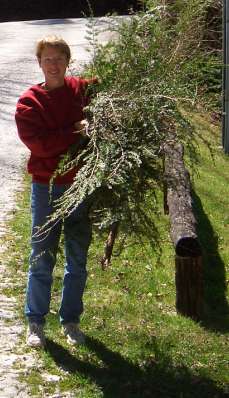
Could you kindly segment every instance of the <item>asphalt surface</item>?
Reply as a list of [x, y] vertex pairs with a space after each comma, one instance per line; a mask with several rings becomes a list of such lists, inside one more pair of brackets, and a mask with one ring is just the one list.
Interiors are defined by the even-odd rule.
[[[20, 95], [30, 86], [39, 82], [43, 81], [43, 76], [37, 62], [35, 55], [35, 46], [38, 39], [48, 34], [55, 34], [59, 35], [65, 39], [71, 47], [74, 69], [82, 70], [83, 65], [90, 60], [93, 55], [93, 51], [89, 52], [89, 44], [87, 38], [88, 23], [87, 19], [80, 18], [78, 19], [62, 19], [9, 22], [0, 23], [0, 135], [0, 236], [4, 234], [5, 222], [11, 213], [15, 202], [15, 192], [20, 189], [22, 180], [22, 170], [25, 165], [25, 160], [28, 155], [28, 151], [18, 139], [14, 117], [16, 103]], [[107, 18], [95, 18], [96, 23], [99, 34], [98, 39], [100, 43], [105, 43], [110, 36], [107, 29], [111, 21]]]

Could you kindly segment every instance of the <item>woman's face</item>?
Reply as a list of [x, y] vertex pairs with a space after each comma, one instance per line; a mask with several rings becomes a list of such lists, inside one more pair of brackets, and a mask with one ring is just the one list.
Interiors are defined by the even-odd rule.
[[58, 49], [50, 46], [46, 46], [41, 53], [41, 57], [39, 61], [39, 64], [44, 74], [45, 78], [45, 84], [47, 89], [52, 89], [60, 87], [64, 84], [64, 78], [68, 64], [68, 61], [66, 55]]

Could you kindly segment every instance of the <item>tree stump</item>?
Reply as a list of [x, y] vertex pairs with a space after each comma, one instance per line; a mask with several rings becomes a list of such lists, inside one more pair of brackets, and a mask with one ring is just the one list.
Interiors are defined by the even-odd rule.
[[192, 317], [194, 319], [199, 319], [202, 310], [203, 292], [202, 251], [198, 239], [196, 228], [196, 220], [193, 211], [192, 202], [190, 177], [188, 172], [185, 167], [183, 157], [183, 146], [177, 142], [175, 138], [170, 136], [170, 138], [165, 144], [163, 149], [164, 153], [164, 192], [166, 196], [164, 203], [164, 208], [169, 214], [171, 227], [170, 232], [176, 255], [176, 307], [178, 312], [184, 315]]

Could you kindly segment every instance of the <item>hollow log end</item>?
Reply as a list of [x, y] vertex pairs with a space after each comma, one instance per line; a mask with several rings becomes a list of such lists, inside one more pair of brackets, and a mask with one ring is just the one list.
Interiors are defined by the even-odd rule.
[[186, 236], [182, 236], [184, 237], [179, 238], [175, 245], [176, 255], [178, 256], [185, 257], [189, 257], [193, 258], [194, 257], [198, 257], [202, 255], [202, 250], [198, 240], [197, 237]]

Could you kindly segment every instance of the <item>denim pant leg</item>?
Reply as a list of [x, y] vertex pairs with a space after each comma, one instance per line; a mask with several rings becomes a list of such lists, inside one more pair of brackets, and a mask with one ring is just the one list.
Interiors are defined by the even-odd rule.
[[[56, 225], [46, 234], [42, 236], [34, 237], [34, 233], [37, 231], [37, 227], [42, 225], [45, 223], [46, 219], [53, 211], [53, 206], [50, 202], [49, 186], [45, 184], [33, 183], [32, 186], [31, 202], [32, 216], [32, 232], [30, 266], [28, 276], [27, 292], [26, 297], [25, 313], [30, 322], [44, 323], [46, 314], [48, 313], [49, 309], [51, 295], [52, 275], [53, 270], [56, 260], [56, 255], [60, 237], [61, 229], [61, 224], [60, 222]], [[52, 197], [52, 202], [58, 195], [58, 193], [53, 192]]]
[[83, 304], [82, 299], [87, 277], [87, 272], [86, 268], [88, 249], [91, 241], [92, 231], [91, 222], [88, 215], [89, 207], [88, 203], [84, 202], [69, 216], [65, 219], [64, 224], [65, 250], [66, 259], [61, 305], [59, 313], [60, 315], [60, 320], [62, 324], [69, 322], [79, 322], [80, 316], [83, 311]]

